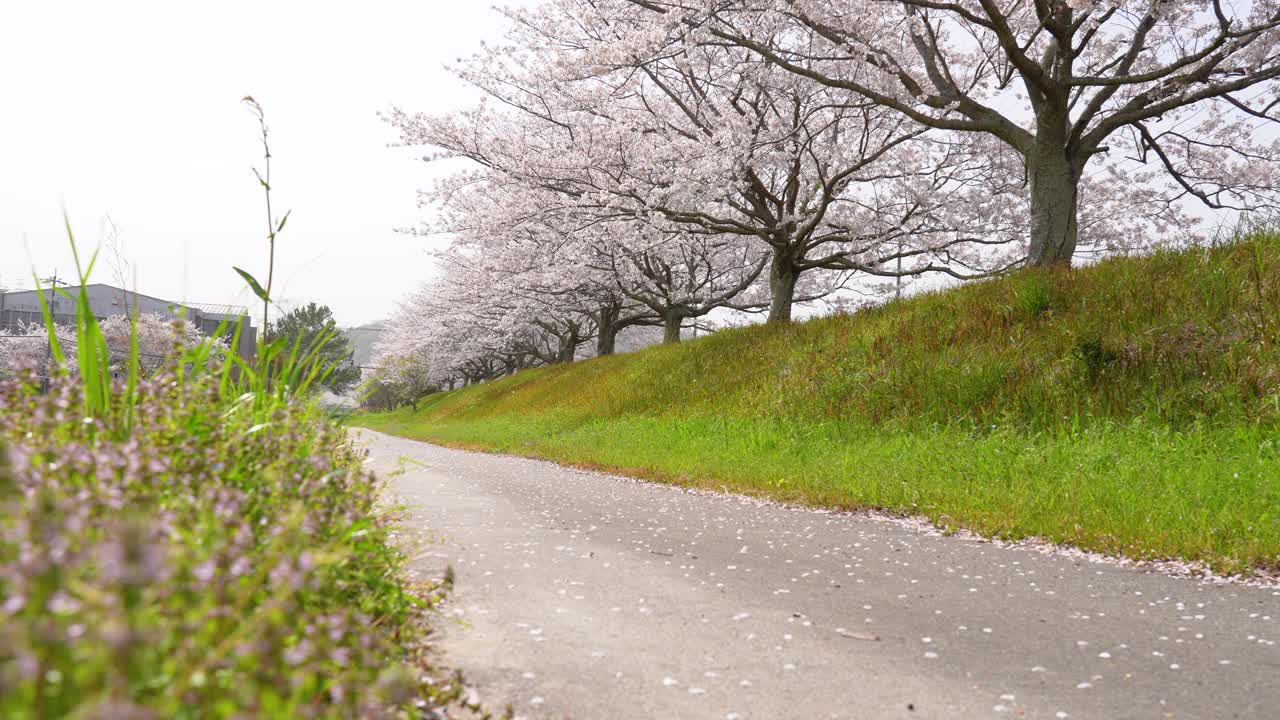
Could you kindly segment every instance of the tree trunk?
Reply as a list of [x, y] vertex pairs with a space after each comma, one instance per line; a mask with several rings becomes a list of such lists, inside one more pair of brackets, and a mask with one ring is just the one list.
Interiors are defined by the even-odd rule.
[[1076, 246], [1078, 233], [1077, 216], [1078, 207], [1079, 173], [1060, 146], [1053, 147], [1054, 143], [1044, 143], [1050, 146], [1036, 152], [1028, 158], [1031, 222], [1030, 244], [1027, 264], [1033, 266], [1070, 265]]
[[558, 353], [556, 359], [556, 363], [571, 363], [575, 360], [578, 337], [576, 333], [570, 333], [559, 338], [559, 344]]
[[787, 323], [791, 321], [795, 290], [799, 274], [791, 259], [788, 255], [775, 251], [771, 264], [769, 277], [771, 294], [770, 308], [767, 323]]
[[601, 308], [598, 321], [597, 349], [597, 356], [604, 356], [614, 354], [616, 347], [616, 339], [618, 331], [617, 324], [621, 309], [617, 304], [611, 304]]
[[617, 331], [613, 323], [601, 325], [598, 332], [597, 343], [597, 356], [603, 356], [615, 354]]
[[664, 334], [663, 343], [665, 344], [681, 342], [681, 325], [684, 318], [683, 315], [676, 313], [669, 313], [664, 319]]

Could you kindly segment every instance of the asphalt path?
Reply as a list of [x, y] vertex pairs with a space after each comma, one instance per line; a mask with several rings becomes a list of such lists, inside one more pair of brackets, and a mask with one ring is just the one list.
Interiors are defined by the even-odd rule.
[[436, 577], [451, 565], [457, 577], [439, 642], [448, 664], [461, 668], [480, 699], [494, 709], [510, 704], [519, 717], [595, 719], [916, 718], [1253, 718], [1280, 719], [1280, 589], [1187, 578], [1079, 554], [997, 544], [970, 537], [943, 536], [922, 523], [864, 514], [843, 514], [780, 506], [743, 497], [691, 491], [513, 457], [460, 451], [360, 430], [374, 470], [389, 477], [390, 498], [405, 508], [404, 535], [415, 572]]

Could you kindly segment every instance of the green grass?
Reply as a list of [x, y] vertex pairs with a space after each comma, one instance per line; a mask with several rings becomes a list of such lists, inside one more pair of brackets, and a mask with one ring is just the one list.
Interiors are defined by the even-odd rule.
[[785, 326], [736, 329], [675, 346], [537, 370], [424, 400], [418, 410], [362, 416], [357, 423], [398, 434], [617, 470], [668, 481], [748, 492], [803, 503], [844, 508], [875, 507], [927, 515], [938, 523], [1010, 538], [1036, 536], [1135, 557], [1177, 557], [1205, 561], [1220, 572], [1280, 568], [1280, 236], [1263, 232], [1221, 248], [1114, 260], [1071, 272], [1034, 271], [887, 304], [859, 313]]

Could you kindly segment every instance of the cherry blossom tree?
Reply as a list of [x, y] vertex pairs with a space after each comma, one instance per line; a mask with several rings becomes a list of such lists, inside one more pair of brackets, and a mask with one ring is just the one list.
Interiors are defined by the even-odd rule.
[[126, 362], [129, 354], [131, 327], [136, 327], [140, 367], [147, 372], [154, 371], [183, 351], [205, 342], [213, 343], [214, 357], [223, 357], [229, 348], [225, 340], [207, 337], [193, 324], [180, 319], [172, 319], [159, 314], [142, 313], [135, 320], [125, 315], [111, 316], [100, 321], [100, 326], [110, 351], [110, 358], [113, 364]]
[[[643, 234], [628, 243], [614, 243], [598, 247], [588, 261], [607, 271], [621, 294], [648, 309], [662, 321], [664, 343], [680, 342], [682, 327], [686, 320], [702, 317], [719, 308], [754, 311], [768, 304], [767, 299], [753, 301], [745, 295], [755, 284], [767, 262], [765, 255], [730, 236], [685, 233], [677, 240], [658, 233], [650, 233], [648, 242]], [[638, 229], [639, 225], [633, 224], [631, 230]]]
[[481, 269], [515, 287], [514, 292], [554, 306], [577, 305], [589, 317], [597, 338], [596, 355], [612, 354], [617, 334], [629, 326], [658, 324], [661, 318], [626, 297], [604, 269], [584, 261], [584, 255], [598, 254], [598, 247], [614, 242], [610, 234], [600, 231], [605, 220], [588, 216], [561, 194], [528, 185], [504, 173], [491, 172], [482, 177], [464, 173], [449, 179], [426, 200], [438, 204], [438, 220], [425, 231], [450, 237], [451, 247], [439, 255], [442, 264], [471, 266], [471, 274], [478, 277]]
[[547, 0], [533, 9], [508, 11], [513, 27], [502, 45], [488, 47], [456, 70], [487, 98], [478, 107], [440, 117], [394, 110], [387, 117], [405, 145], [431, 148], [427, 161], [464, 161], [467, 166], [420, 195], [437, 217], [419, 232], [448, 236], [438, 276], [404, 302], [379, 346], [379, 382], [407, 396], [490, 379], [527, 367], [573, 361], [594, 340], [594, 354], [610, 354], [626, 329], [660, 327], [665, 342], [679, 341], [682, 327], [719, 309], [768, 312], [769, 322], [790, 321], [795, 303], [825, 298], [848, 288], [934, 273], [962, 279], [992, 275], [1019, 264], [1048, 265], [1145, 246], [1154, 237], [1187, 233], [1196, 224], [1187, 200], [1226, 210], [1274, 210], [1280, 145], [1266, 126], [1276, 119], [1280, 0], [1224, 4], [1219, 0], [1016, 0], [1002, 5], [980, 0]]
[[[559, 327], [534, 318], [544, 332], [564, 339], [563, 350], [572, 350], [571, 338], [584, 337], [588, 326], [598, 339], [596, 354], [611, 354], [618, 333], [631, 326], [663, 325], [668, 343], [678, 341], [683, 322], [725, 307], [756, 311], [768, 302], [742, 298], [755, 283], [768, 260], [763, 252], [738, 236], [689, 232], [685, 226], [585, 203], [499, 170], [489, 169], [483, 177], [465, 176], [460, 187], [451, 182], [436, 193], [442, 207], [435, 231], [449, 234], [453, 245], [437, 257], [447, 266], [476, 278], [487, 277], [486, 287], [506, 294], [486, 300], [509, 318], [521, 316], [512, 305], [543, 306], [539, 313], [559, 317]], [[529, 351], [540, 358], [544, 353], [531, 347]], [[567, 316], [554, 311], [574, 308]]]
[[382, 364], [362, 383], [359, 393], [361, 406], [374, 411], [384, 411], [410, 405], [416, 412], [418, 399], [443, 389], [432, 373], [431, 358], [420, 355], [392, 355], [381, 357]]
[[843, 93], [849, 103], [870, 102], [922, 126], [963, 137], [993, 137], [1019, 157], [1027, 188], [1030, 264], [1069, 264], [1084, 228], [1081, 214], [1095, 204], [1130, 203], [1156, 222], [1184, 228], [1190, 220], [1178, 205], [1191, 197], [1214, 209], [1274, 211], [1280, 153], [1272, 128], [1280, 104], [1275, 80], [1280, 74], [1280, 4], [1274, 0], [1016, 0], [1004, 3], [982, 0], [618, 0], [657, 17], [686, 43], [741, 47], [812, 84]]
[[936, 271], [959, 277], [979, 276], [1008, 266], [1015, 259], [989, 250], [1018, 238], [997, 214], [956, 214], [950, 209], [990, 201], [990, 186], [977, 193], [971, 161], [986, 169], [986, 155], [955, 153], [946, 142], [920, 142], [926, 127], [869, 101], [849, 102], [846, 94], [801, 79], [740, 48], [679, 42], [659, 16], [618, 1], [555, 0], [528, 12], [514, 12], [510, 45], [487, 50], [459, 71], [505, 110], [495, 111], [487, 106], [441, 118], [394, 111], [389, 117], [406, 144], [439, 148], [441, 157], [464, 157], [483, 167], [480, 177], [508, 176], [527, 186], [563, 195], [599, 221], [635, 220], [672, 239], [693, 236], [735, 236], [752, 242], [769, 255], [770, 321], [789, 321], [794, 301], [819, 298], [841, 287], [855, 271], [890, 277]]
[[540, 283], [554, 277], [537, 264], [523, 265], [511, 261], [519, 247], [477, 249], [465, 243], [458, 243], [439, 254], [441, 273], [405, 300], [394, 316], [386, 323], [387, 329], [375, 349], [375, 360], [384, 381], [419, 386], [449, 387], [491, 379], [524, 367], [573, 361], [578, 347], [591, 339], [595, 328], [590, 297], [577, 295], [570, 286], [548, 286]]
[[[10, 375], [23, 371], [32, 371], [42, 374], [52, 360], [48, 348], [48, 336], [44, 326], [37, 324], [21, 324], [13, 328], [0, 328], [0, 376]], [[74, 342], [74, 328], [59, 326], [56, 331], [59, 343]]]

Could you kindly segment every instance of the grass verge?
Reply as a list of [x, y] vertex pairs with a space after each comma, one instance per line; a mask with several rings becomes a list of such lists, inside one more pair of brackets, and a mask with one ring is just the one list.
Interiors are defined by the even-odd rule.
[[1035, 537], [1138, 558], [1179, 558], [1203, 562], [1222, 573], [1280, 568], [1280, 236], [1262, 233], [1220, 248], [1119, 259], [1071, 272], [1029, 272], [897, 302], [862, 312], [787, 326], [730, 330], [691, 342], [534, 371], [422, 400], [416, 414], [407, 410], [357, 417], [355, 423], [404, 436], [534, 456], [676, 482], [731, 489], [800, 503], [845, 508], [872, 507], [927, 515], [937, 523], [1009, 538]]

